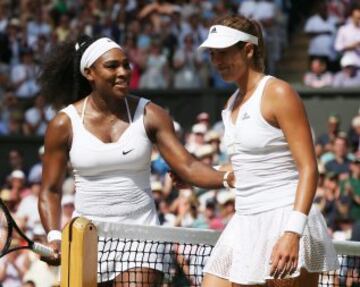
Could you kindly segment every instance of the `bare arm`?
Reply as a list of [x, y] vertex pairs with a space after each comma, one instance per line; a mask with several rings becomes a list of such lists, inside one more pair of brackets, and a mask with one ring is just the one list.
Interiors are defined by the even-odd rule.
[[[151, 103], [146, 106], [145, 124], [148, 134], [151, 140], [156, 143], [161, 154], [178, 176], [188, 183], [205, 188], [219, 188], [223, 187], [222, 179], [223, 181], [224, 172], [219, 172], [195, 159], [183, 146], [179, 141], [176, 136], [171, 118], [162, 108], [152, 103]], [[233, 182], [233, 175], [231, 175], [228, 182]]]
[[[318, 177], [317, 167], [314, 149], [309, 124], [306, 115], [304, 107], [297, 93], [286, 83], [278, 80], [274, 80], [268, 84], [267, 93], [261, 108], [266, 119], [275, 126], [280, 127], [285, 136], [299, 173], [299, 182], [297, 187], [294, 205], [294, 210], [298, 211], [305, 214], [309, 213], [316, 190]], [[299, 249], [299, 235], [292, 232], [285, 232], [280, 238], [275, 245], [271, 257], [272, 264], [270, 274], [276, 278], [284, 276], [295, 271], [298, 265]]]
[[39, 200], [39, 211], [42, 223], [47, 233], [51, 230], [60, 230], [61, 208], [62, 185], [66, 171], [68, 156], [68, 149], [71, 136], [71, 124], [69, 118], [64, 114], [60, 112], [49, 124], [45, 137], [45, 153], [43, 163], [42, 185]]
[[309, 213], [317, 187], [318, 176], [317, 165], [313, 143], [310, 128], [302, 101], [295, 91], [287, 84], [281, 81], [274, 81], [269, 84], [269, 96], [265, 101], [263, 106], [264, 110], [269, 110], [265, 106], [271, 107], [270, 116], [272, 121], [276, 126], [280, 127], [284, 134], [289, 145], [290, 150], [295, 161], [299, 174], [299, 182], [297, 188], [294, 209], [305, 214]]

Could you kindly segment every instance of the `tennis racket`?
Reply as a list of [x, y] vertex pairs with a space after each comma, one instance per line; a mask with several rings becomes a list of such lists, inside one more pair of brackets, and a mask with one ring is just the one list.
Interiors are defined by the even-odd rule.
[[[17, 225], [15, 221], [12, 217], [9, 211], [4, 202], [0, 198], [0, 258], [9, 253], [18, 250], [25, 249], [29, 249], [42, 256], [46, 257], [50, 256], [54, 253], [53, 249], [49, 247], [31, 240], [23, 233]], [[18, 237], [22, 238], [26, 243], [22, 245], [13, 246], [15, 241], [16, 235], [13, 231], [17, 231]]]

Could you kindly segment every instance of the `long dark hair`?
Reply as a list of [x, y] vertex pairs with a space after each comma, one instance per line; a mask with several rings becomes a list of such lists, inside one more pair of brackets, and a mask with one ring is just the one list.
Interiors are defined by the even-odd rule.
[[80, 72], [80, 63], [81, 57], [87, 47], [96, 40], [86, 35], [81, 35], [77, 41], [66, 41], [52, 48], [50, 52], [45, 57], [42, 67], [42, 71], [39, 78], [40, 87], [41, 87], [40, 93], [44, 96], [47, 102], [57, 109], [66, 106], [79, 100], [91, 93], [91, 87], [88, 81]]

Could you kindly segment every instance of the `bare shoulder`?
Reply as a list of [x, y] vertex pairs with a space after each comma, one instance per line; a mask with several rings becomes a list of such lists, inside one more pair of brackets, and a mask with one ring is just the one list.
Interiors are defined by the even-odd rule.
[[285, 81], [275, 78], [271, 78], [266, 85], [265, 93], [267, 97], [268, 97], [272, 100], [278, 101], [285, 100], [289, 100], [292, 98], [298, 98], [298, 94], [297, 93], [291, 85]]
[[145, 107], [144, 116], [144, 123], [146, 131], [150, 139], [154, 143], [158, 141], [159, 137], [163, 132], [168, 133], [174, 133], [173, 121], [169, 113], [164, 109], [158, 105], [150, 101]]
[[64, 131], [71, 127], [71, 121], [69, 117], [66, 113], [62, 112], [59, 112], [49, 123], [48, 127], [54, 129], [58, 129], [62, 131]]
[[165, 124], [169, 122], [170, 124], [172, 121], [170, 114], [165, 110], [165, 109], [158, 105], [152, 102], [149, 102], [146, 106], [144, 111], [146, 119], [151, 121], [151, 124], [159, 124], [163, 123]]
[[288, 83], [284, 81], [279, 79], [274, 78], [270, 79], [266, 85], [264, 92], [263, 106], [264, 110], [269, 112], [272, 114], [277, 114], [281, 110], [286, 110], [290, 111], [290, 109], [303, 107], [302, 101], [300, 97], [293, 87]]
[[47, 141], [48, 140], [60, 142], [64, 144], [68, 144], [71, 140], [72, 134], [72, 130], [71, 121], [69, 117], [63, 112], [60, 112], [49, 122], [45, 136]]

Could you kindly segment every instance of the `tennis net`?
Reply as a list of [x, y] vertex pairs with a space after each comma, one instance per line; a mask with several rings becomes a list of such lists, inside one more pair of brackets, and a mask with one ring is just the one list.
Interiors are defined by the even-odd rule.
[[[201, 286], [203, 275], [202, 271], [220, 234], [221, 233], [209, 230], [131, 225], [94, 222], [99, 237], [98, 248], [98, 269], [97, 278], [98, 282], [108, 282], [103, 286], [155, 286], [168, 287]], [[334, 241], [338, 254], [341, 268], [335, 272], [331, 272], [322, 274], [319, 281], [319, 286], [358, 286], [360, 265], [360, 242]]]

